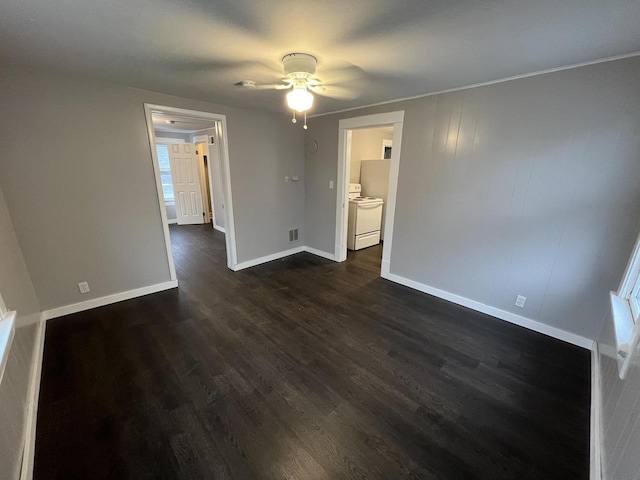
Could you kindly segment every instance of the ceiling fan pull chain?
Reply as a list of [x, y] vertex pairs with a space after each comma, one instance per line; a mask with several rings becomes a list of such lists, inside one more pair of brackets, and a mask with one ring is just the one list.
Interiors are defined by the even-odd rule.
[[303, 127], [305, 130], [308, 129], [307, 124], [307, 110], [305, 110], [304, 113], [304, 125]]
[[297, 121], [296, 116], [296, 112], [297, 111], [293, 110], [293, 117], [291, 121], [295, 124]]

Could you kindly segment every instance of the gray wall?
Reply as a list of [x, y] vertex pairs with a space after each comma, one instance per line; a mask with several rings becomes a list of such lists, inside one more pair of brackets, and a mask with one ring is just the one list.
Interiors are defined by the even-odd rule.
[[640, 480], [640, 474], [640, 344], [633, 353], [631, 367], [624, 381], [619, 378], [617, 362], [615, 358], [616, 351], [611, 316], [608, 317], [599, 340], [601, 384], [601, 435], [603, 480]]
[[176, 207], [175, 204], [176, 203], [168, 204], [165, 203], [165, 207], [167, 216], [167, 221], [170, 222], [174, 221], [173, 222], [177, 221]]
[[[13, 218], [18, 239], [42, 308], [47, 309], [167, 281], [169, 274], [143, 106], [145, 102], [218, 113], [227, 115], [229, 146], [239, 262], [289, 249], [288, 228], [295, 224], [304, 234], [304, 185], [285, 183], [282, 179], [286, 172], [295, 171], [302, 175], [304, 166], [302, 129], [292, 126], [287, 117], [232, 108], [154, 93], [89, 79], [5, 65], [0, 81], [0, 97], [2, 125], [0, 132], [0, 183]], [[87, 280], [92, 290], [90, 294], [79, 295], [76, 283]], [[38, 130], [37, 142], [32, 136]]]
[[15, 479], [19, 476], [25, 432], [24, 425], [27, 414], [29, 383], [37, 329], [39, 316], [39, 304], [22, 256], [1, 189], [0, 192], [0, 293], [8, 309], [17, 311], [16, 332], [9, 354], [5, 371], [0, 388], [0, 453], [0, 479]]
[[[491, 85], [310, 119], [307, 140], [316, 139], [320, 145], [316, 154], [306, 153], [306, 197], [307, 245], [331, 253], [334, 249], [336, 191], [327, 188], [328, 181], [336, 179], [339, 119], [398, 110], [405, 111], [391, 267], [392, 273], [595, 340], [608, 306], [608, 290], [616, 288], [634, 242], [640, 216], [640, 152], [638, 131], [640, 124], [640, 57], [626, 59]], [[529, 297], [524, 310], [513, 306], [517, 293]]]

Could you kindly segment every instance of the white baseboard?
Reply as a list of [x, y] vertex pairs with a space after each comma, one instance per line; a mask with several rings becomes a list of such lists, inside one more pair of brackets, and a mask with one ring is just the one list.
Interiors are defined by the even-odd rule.
[[240, 263], [231, 268], [232, 270], [237, 271], [252, 267], [275, 260], [299, 253], [303, 252], [307, 252], [330, 260], [334, 260], [334, 255], [320, 250], [305, 246], [302, 246], [276, 253]]
[[25, 433], [22, 463], [20, 480], [31, 480], [33, 475], [38, 405], [41, 380], [46, 323], [44, 315], [42, 313], [37, 329], [32, 360], [31, 371], [29, 383], [29, 396], [27, 400], [27, 416], [24, 429]]
[[335, 256], [334, 253], [330, 253], [316, 249], [311, 247], [305, 246], [304, 251], [312, 254], [324, 258], [331, 260], [335, 260]]
[[225, 228], [219, 226], [214, 223], [213, 222], [213, 227], [214, 229], [223, 233], [226, 234], [226, 232]]
[[177, 219], [168, 219], [167, 222], [167, 224], [171, 225], [172, 224], [178, 224]]
[[34, 324], [40, 322], [42, 319], [42, 312], [36, 312], [36, 313], [24, 315], [21, 315], [16, 318], [16, 328], [22, 327]]
[[420, 291], [489, 315], [526, 328], [567, 342], [590, 350], [594, 348], [594, 341], [579, 335], [509, 312], [442, 290], [408, 279], [392, 273], [383, 273], [382, 277], [389, 280]]
[[178, 287], [178, 281], [176, 280], [166, 282], [136, 289], [105, 296], [77, 303], [51, 309], [43, 311], [43, 317], [47, 320], [99, 307], [142, 296]]
[[232, 270], [237, 271], [241, 270], [255, 266], [275, 260], [289, 256], [304, 251], [305, 247], [301, 246], [287, 250], [258, 258], [239, 263], [232, 267]]
[[599, 348], [596, 341], [591, 354], [591, 403], [590, 426], [590, 480], [602, 480], [601, 455], [601, 410], [602, 406], [601, 401], [601, 378]]

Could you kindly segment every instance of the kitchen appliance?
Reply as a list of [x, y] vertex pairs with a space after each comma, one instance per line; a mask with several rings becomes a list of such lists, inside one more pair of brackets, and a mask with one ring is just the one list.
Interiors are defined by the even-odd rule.
[[357, 183], [349, 183], [348, 198], [350, 199], [360, 197], [362, 188], [361, 189], [361, 184]]
[[361, 162], [361, 186], [366, 195], [381, 198], [385, 203], [383, 207], [381, 233], [381, 240], [384, 241], [385, 229], [386, 207], [390, 170], [390, 160], [369, 160]]
[[371, 197], [356, 197], [349, 199], [348, 225], [347, 234], [347, 248], [351, 250], [357, 250], [379, 244], [380, 242], [380, 236], [382, 213], [384, 202], [381, 198]]

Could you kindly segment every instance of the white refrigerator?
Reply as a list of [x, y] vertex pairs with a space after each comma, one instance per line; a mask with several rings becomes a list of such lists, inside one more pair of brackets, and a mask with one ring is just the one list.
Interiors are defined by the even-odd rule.
[[385, 224], [388, 189], [390, 166], [390, 160], [386, 159], [382, 160], [363, 160], [361, 163], [361, 180], [362, 196], [377, 197], [383, 199], [382, 224], [380, 238], [384, 241], [384, 228]]

